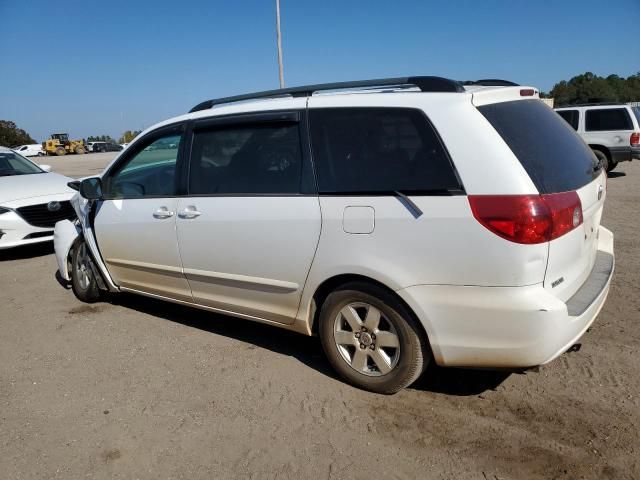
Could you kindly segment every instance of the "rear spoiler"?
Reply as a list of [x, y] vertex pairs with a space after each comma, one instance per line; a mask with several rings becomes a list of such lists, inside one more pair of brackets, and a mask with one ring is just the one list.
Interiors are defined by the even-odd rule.
[[530, 99], [539, 99], [539, 90], [533, 87], [527, 86], [506, 86], [504, 87], [498, 87], [494, 88], [490, 87], [473, 89], [469, 90], [472, 95], [472, 104], [475, 106], [480, 106], [488, 104], [517, 100]]

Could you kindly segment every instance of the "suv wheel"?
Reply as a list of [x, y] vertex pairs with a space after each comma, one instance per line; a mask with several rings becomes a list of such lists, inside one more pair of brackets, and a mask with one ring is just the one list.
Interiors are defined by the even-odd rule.
[[596, 149], [592, 149], [594, 153], [600, 162], [603, 168], [607, 172], [608, 172], [614, 167], [610, 167], [610, 162], [609, 164], [608, 156], [603, 151]]
[[414, 382], [426, 368], [431, 357], [430, 351], [415, 321], [402, 304], [389, 293], [380, 287], [361, 283], [351, 283], [330, 294], [322, 306], [319, 321], [319, 332], [322, 346], [333, 368], [348, 382], [357, 387], [382, 394], [393, 394]]
[[98, 286], [92, 267], [92, 260], [90, 256], [88, 248], [84, 240], [81, 240], [74, 249], [72, 255], [72, 288], [75, 295], [79, 300], [88, 303], [94, 303], [101, 299], [101, 292]]

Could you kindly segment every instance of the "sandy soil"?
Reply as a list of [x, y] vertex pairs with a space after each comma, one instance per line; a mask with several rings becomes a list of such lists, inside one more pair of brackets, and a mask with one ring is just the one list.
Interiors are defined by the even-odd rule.
[[[305, 478], [482, 479], [640, 479], [640, 349], [640, 239], [640, 162], [622, 165], [609, 179], [609, 196], [603, 223], [616, 234], [617, 271], [606, 307], [582, 341], [582, 349], [534, 372], [516, 374], [431, 368], [416, 385], [392, 397], [380, 396], [356, 390], [336, 379], [324, 358], [318, 340], [231, 318], [124, 295], [111, 304], [83, 305], [55, 280], [56, 265], [50, 245], [0, 253], [0, 476], [5, 479], [41, 478], [60, 479], [91, 478], [190, 479], [231, 478], [264, 479]], [[113, 154], [46, 159], [58, 171], [77, 176], [98, 172]]]

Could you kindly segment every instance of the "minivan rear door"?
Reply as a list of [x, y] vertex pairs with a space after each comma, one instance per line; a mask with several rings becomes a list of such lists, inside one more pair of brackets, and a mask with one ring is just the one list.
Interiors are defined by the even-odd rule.
[[580, 199], [583, 221], [567, 233], [549, 242], [549, 252], [544, 287], [563, 301], [568, 300], [584, 282], [593, 267], [597, 251], [597, 239], [605, 195], [606, 177], [592, 151], [571, 126], [551, 109], [538, 99], [509, 101], [484, 105], [477, 107], [501, 136], [518, 159], [541, 195], [575, 191]]
[[[180, 199], [177, 214], [177, 232], [184, 273], [190, 285], [195, 302], [218, 310], [252, 318], [288, 324], [293, 323], [319, 238], [321, 223], [320, 209], [304, 133], [304, 110], [289, 110], [203, 119], [194, 123], [190, 148], [191, 154], [187, 196]], [[288, 99], [288, 103], [304, 107], [304, 99]]]

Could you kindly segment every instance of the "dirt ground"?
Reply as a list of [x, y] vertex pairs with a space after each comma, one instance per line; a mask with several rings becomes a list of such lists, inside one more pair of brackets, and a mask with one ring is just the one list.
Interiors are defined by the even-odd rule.
[[[318, 340], [253, 323], [132, 296], [120, 296], [112, 302], [85, 306], [55, 280], [56, 264], [50, 245], [0, 253], [0, 477], [7, 479], [42, 478], [202, 479], [225, 478], [268, 479], [302, 478], [479, 479], [640, 479], [640, 299], [638, 285], [640, 277], [640, 162], [622, 164], [610, 178], [604, 224], [616, 234], [617, 269], [607, 303], [577, 353], [567, 354], [536, 372], [517, 374], [431, 368], [416, 385], [394, 396], [380, 396], [355, 389], [336, 379], [324, 358]], [[58, 171], [77, 176], [98, 172], [113, 154], [45, 159]]]

